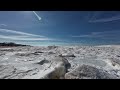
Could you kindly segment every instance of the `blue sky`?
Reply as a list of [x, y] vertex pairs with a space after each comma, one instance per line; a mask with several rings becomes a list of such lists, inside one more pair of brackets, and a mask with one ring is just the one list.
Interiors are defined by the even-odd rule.
[[119, 44], [120, 42], [119, 37], [120, 39], [120, 11], [0, 11], [0, 38], [1, 42], [9, 41], [14, 42], [30, 42], [34, 43], [35, 42], [39, 43], [43, 42], [52, 43], [54, 44], [55, 42], [64, 43], [86, 43], [84, 44], [91, 43], [96, 43], [105, 44], [103, 43], [110, 44]]

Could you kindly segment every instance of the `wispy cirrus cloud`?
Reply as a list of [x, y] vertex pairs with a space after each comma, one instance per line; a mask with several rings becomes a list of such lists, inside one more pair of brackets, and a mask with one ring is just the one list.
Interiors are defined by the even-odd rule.
[[0, 24], [0, 26], [8, 26], [5, 24]]
[[[87, 22], [93, 23], [102, 22], [109, 22], [113, 21], [120, 20], [120, 15], [116, 15], [116, 16], [107, 17], [107, 18], [96, 19], [92, 19]], [[94, 18], [96, 18], [95, 15]]]
[[25, 38], [27, 37], [22, 36], [18, 37], [20, 36], [10, 36], [0, 35], [0, 38], [12, 40], [20, 40], [29, 41], [36, 40], [34, 41], [45, 40], [52, 40], [54, 39], [46, 38], [41, 38], [29, 37]]
[[91, 37], [91, 35], [77, 35], [75, 36], [70, 36], [73, 37], [77, 38], [80, 37]]
[[[93, 16], [87, 21], [91, 23], [104, 22], [109, 22], [113, 21], [120, 20], [120, 15], [118, 14], [118, 10], [117, 12], [113, 11], [108, 12], [110, 11], [106, 12], [102, 11], [97, 12], [99, 11], [93, 13], [95, 14], [91, 15]], [[104, 15], [108, 15], [107, 17], [104, 17]], [[112, 16], [108, 16], [110, 15], [108, 14], [112, 14]], [[96, 17], [101, 17], [99, 18]], [[119, 11], [119, 13], [120, 13], [120, 12]]]
[[76, 35], [70, 37], [77, 38], [95, 38], [108, 39], [116, 39], [120, 38], [120, 30], [116, 30], [114, 31], [110, 31], [96, 32], [91, 32], [90, 34], [84, 35]]
[[0, 32], [3, 32], [8, 34], [10, 35], [5, 36], [7, 35], [1, 34], [0, 33], [0, 37], [1, 39], [14, 40], [20, 40], [27, 41], [38, 40], [36, 41], [41, 40], [56, 40], [51, 38], [50, 38], [40, 35], [33, 34], [24, 32], [17, 31], [13, 30], [5, 29], [0, 29]]
[[44, 36], [33, 34], [22, 32], [13, 30], [5, 29], [0, 29], [0, 32], [3, 32], [6, 33], [4, 32], [8, 33], [21, 35], [34, 36], [44, 37]]

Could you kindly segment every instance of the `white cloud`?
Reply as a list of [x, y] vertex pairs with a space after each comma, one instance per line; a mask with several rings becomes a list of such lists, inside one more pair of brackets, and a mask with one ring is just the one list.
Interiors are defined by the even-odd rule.
[[34, 36], [45, 37], [43, 36], [42, 36], [34, 34], [27, 33], [18, 31], [6, 29], [0, 29], [0, 32], [3, 32], [16, 34], [29, 36]]
[[0, 26], [8, 26], [5, 24], [0, 24]]
[[77, 36], [70, 36], [73, 37], [77, 37], [75, 38], [80, 37], [90, 37], [90, 35], [77, 35], [79, 36], [75, 35]]
[[96, 32], [91, 32], [90, 34], [84, 35], [78, 35], [72, 36], [70, 37], [77, 38], [95, 38], [108, 39], [116, 39], [120, 38], [120, 31], [116, 30], [114, 31], [110, 31]]
[[120, 15], [116, 16], [114, 16], [109, 18], [105, 18], [92, 20], [88, 21], [91, 23], [104, 22], [108, 22], [118, 20], [120, 20]]
[[[33, 34], [23, 32], [17, 31], [6, 29], [0, 29], [0, 32], [3, 32], [8, 34], [10, 35], [5, 36], [7, 35], [0, 35], [0, 38], [10, 40], [22, 40], [27, 41], [38, 40], [36, 41], [43, 40], [54, 40], [56, 39], [48, 38], [44, 36]], [[14, 34], [14, 35], [13, 36], [13, 34]]]
[[39, 40], [53, 40], [55, 39], [45, 38], [40, 38], [28, 37], [27, 38], [25, 37], [19, 36], [21, 37], [17, 36], [10, 36], [0, 35], [0, 38], [12, 40], [22, 40], [26, 41]]

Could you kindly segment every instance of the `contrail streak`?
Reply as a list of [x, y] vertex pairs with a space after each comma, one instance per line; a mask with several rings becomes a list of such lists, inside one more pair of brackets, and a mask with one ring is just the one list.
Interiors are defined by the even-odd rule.
[[33, 12], [38, 19], [39, 20], [41, 20], [41, 18], [34, 10]]

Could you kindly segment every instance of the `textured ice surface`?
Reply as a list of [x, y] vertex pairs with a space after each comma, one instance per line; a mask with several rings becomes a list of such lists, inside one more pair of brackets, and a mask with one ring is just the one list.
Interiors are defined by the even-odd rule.
[[120, 76], [120, 46], [118, 45], [110, 45], [108, 46], [57, 46], [52, 46], [46, 47], [48, 46], [42, 47], [44, 46], [38, 47], [29, 47], [31, 46], [22, 47], [0, 48], [0, 78], [7, 79], [23, 79], [27, 78], [34, 79], [39, 79], [49, 73], [50, 73], [55, 70], [55, 67], [60, 64], [55, 62], [56, 58], [56, 57], [60, 56], [68, 60], [68, 61], [71, 65], [71, 67], [67, 70], [70, 71], [71, 71], [78, 67], [78, 66], [83, 65], [83, 64], [88, 65], [105, 70], [106, 70], [112, 74], [119, 76]]

